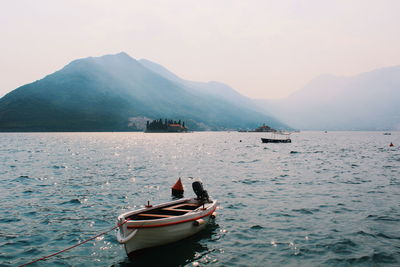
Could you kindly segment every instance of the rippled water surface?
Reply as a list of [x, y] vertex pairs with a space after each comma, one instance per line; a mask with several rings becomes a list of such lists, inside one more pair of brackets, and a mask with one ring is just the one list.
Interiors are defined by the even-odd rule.
[[[189, 239], [155, 250], [132, 263], [126, 256], [123, 247], [117, 243], [114, 232], [32, 266], [251, 266], [346, 266], [350, 265], [369, 266], [400, 266], [400, 132], [394, 132], [389, 136], [376, 132], [304, 132], [292, 135], [293, 144], [262, 144], [260, 140], [264, 133], [206, 132], [182, 134], [108, 133], [0, 133], [0, 266], [15, 266], [58, 251], [113, 227], [119, 214], [143, 206], [149, 199], [153, 204], [170, 200], [170, 187], [181, 176], [186, 187], [185, 196], [192, 196], [191, 177], [201, 178], [208, 192], [221, 203], [216, 221], [203, 232]], [[390, 148], [390, 141], [396, 146]]]

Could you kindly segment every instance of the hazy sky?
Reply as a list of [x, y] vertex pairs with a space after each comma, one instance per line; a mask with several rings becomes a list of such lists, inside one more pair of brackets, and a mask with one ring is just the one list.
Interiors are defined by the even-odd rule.
[[123, 50], [136, 59], [145, 58], [163, 65], [184, 79], [199, 81], [215, 80], [228, 84], [244, 95], [254, 98], [274, 98], [283, 97], [302, 87], [310, 80], [320, 74], [351, 75], [387, 66], [400, 65], [400, 1], [396, 0], [337, 0], [310, 0], [298, 1], [278, 0], [274, 1], [232, 0], [145, 0], [141, 1], [61, 0], [0, 0], [0, 96], [22, 85], [42, 78], [78, 58], [117, 53]]

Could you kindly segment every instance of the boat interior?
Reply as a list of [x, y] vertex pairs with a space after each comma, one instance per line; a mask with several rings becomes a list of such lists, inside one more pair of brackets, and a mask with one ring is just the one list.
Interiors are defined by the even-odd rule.
[[202, 203], [190, 203], [184, 202], [186, 203], [175, 204], [158, 208], [147, 210], [140, 213], [134, 214], [126, 218], [129, 220], [148, 220], [161, 219], [184, 215], [185, 214], [192, 211], [196, 209], [202, 205]]

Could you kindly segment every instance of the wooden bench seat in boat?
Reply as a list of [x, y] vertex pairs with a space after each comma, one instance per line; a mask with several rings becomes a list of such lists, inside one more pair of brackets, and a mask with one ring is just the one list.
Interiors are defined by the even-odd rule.
[[174, 209], [185, 206], [199, 207], [199, 206], [198, 204], [190, 203], [184, 203], [180, 204], [168, 207], [169, 208]]
[[158, 214], [142, 213], [140, 214], [136, 214], [139, 216], [147, 217], [151, 217], [164, 218], [175, 217], [175, 215], [170, 215]]
[[163, 208], [162, 210], [170, 211], [185, 212], [189, 212], [193, 210], [182, 209], [178, 209], [169, 207], [170, 208]]
[[169, 218], [183, 215], [189, 212], [193, 211], [200, 206], [199, 204], [191, 203], [181, 203], [176, 205], [168, 206], [163, 208], [159, 208], [154, 210], [150, 210], [143, 213], [135, 214], [129, 217], [129, 219], [134, 220], [147, 220], [158, 219]]

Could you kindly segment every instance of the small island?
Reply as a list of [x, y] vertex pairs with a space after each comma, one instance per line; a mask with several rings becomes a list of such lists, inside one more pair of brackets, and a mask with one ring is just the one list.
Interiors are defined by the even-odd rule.
[[153, 120], [152, 122], [147, 121], [145, 133], [156, 133], [171, 132], [175, 133], [180, 132], [187, 132], [188, 130], [185, 126], [185, 122], [181, 122], [181, 120], [177, 121], [170, 120], [166, 119], [164, 120], [164, 121], [161, 119], [157, 120]]
[[263, 125], [259, 127], [254, 130], [239, 130], [239, 132], [276, 132], [278, 131], [272, 128], [267, 125], [263, 124]]

